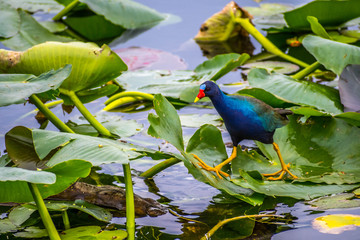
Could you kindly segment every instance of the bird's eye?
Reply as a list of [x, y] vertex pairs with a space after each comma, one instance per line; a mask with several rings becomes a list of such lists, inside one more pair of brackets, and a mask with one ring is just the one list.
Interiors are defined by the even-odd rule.
[[211, 88], [207, 87], [206, 86], [205, 91], [209, 91], [210, 89]]

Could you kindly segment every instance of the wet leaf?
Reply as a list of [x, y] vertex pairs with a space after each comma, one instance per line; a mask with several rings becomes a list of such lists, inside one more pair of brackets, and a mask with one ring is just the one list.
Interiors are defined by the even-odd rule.
[[115, 140], [88, 136], [78, 134], [62, 133], [58, 132], [34, 129], [32, 133], [34, 145], [37, 153], [42, 160], [45, 157], [54, 149], [61, 147], [52, 157], [47, 164], [49, 166], [53, 166], [56, 164], [72, 159], [82, 159], [90, 162], [95, 166], [107, 163], [111, 163], [115, 162], [124, 164], [129, 162], [129, 159], [137, 158], [140, 154], [134, 151], [138, 147]]
[[0, 51], [0, 71], [11, 73], [29, 73], [37, 75], [52, 69], [57, 69], [67, 64], [72, 64], [72, 71], [70, 75], [62, 84], [60, 88], [76, 92], [82, 90], [86, 90], [100, 86], [111, 80], [121, 74], [121, 72], [127, 70], [127, 66], [123, 62], [107, 45], [103, 45], [100, 49], [96, 44], [91, 43], [73, 42], [69, 43], [53, 42], [47, 42], [35, 46], [23, 52], [16, 52], [4, 50]]
[[322, 110], [334, 114], [342, 113], [343, 107], [341, 103], [338, 91], [333, 88], [307, 81], [300, 81], [284, 75], [278, 74], [269, 74], [263, 69], [252, 69], [248, 76], [248, 80], [251, 87], [262, 88], [270, 93], [297, 104], [304, 105], [313, 106], [320, 110]]
[[177, 148], [180, 152], [184, 150], [184, 145], [181, 125], [180, 120], [178, 116], [174, 107], [160, 94], [156, 94], [153, 101], [155, 110], [157, 115], [151, 113], [148, 115], [148, 119], [150, 126], [148, 130], [148, 134], [152, 136], [157, 138], [161, 138], [167, 141]]
[[330, 40], [315, 36], [309, 35], [303, 39], [302, 43], [307, 50], [316, 58], [316, 60], [326, 67], [327, 69], [331, 70], [340, 76], [346, 66], [350, 64], [360, 64], [360, 48], [356, 46], [351, 45]]
[[98, 226], [83, 226], [81, 227], [73, 228], [63, 231], [61, 235], [61, 239], [63, 240], [84, 239], [88, 239], [97, 240], [95, 239], [104, 240], [110, 240], [117, 239], [121, 240], [126, 238], [128, 233], [122, 230], [115, 230], [113, 231], [103, 230]]
[[352, 193], [342, 193], [344, 194], [340, 194], [332, 196], [324, 197], [317, 199], [314, 200], [310, 202], [311, 206], [315, 207], [320, 210], [336, 209], [341, 208], [351, 208], [360, 207], [360, 200], [351, 200], [355, 195]]
[[310, 29], [310, 25], [305, 16], [313, 16], [318, 19], [320, 24], [326, 28], [329, 27], [336, 27], [350, 20], [360, 16], [360, 9], [356, 6], [358, 6], [358, 0], [346, 0], [342, 1], [328, 0], [323, 1], [313, 1], [300, 7], [290, 11], [284, 13], [284, 17], [286, 21], [288, 26], [293, 29], [300, 30], [306, 30]]
[[1, 24], [0, 29], [0, 37], [3, 38], [8, 38], [14, 36], [19, 31], [20, 27], [20, 17], [16, 9], [12, 8], [8, 5], [8, 1], [6, 2], [0, 1], [0, 22], [7, 23], [5, 24]]
[[358, 227], [360, 226], [360, 215], [344, 214], [331, 214], [325, 216], [319, 217], [313, 220], [312, 224], [313, 228], [317, 230], [322, 233], [333, 234], [339, 234], [345, 231], [354, 230]]
[[81, 2], [85, 3], [90, 9], [99, 15], [101, 15], [114, 24], [119, 25], [127, 29], [132, 29], [153, 27], [165, 19], [166, 15], [160, 13], [153, 9], [134, 1], [128, 0], [99, 1], [95, 0], [81, 0]]
[[[24, 50], [29, 48], [37, 44], [43, 43], [47, 41], [51, 41], [68, 42], [73, 41], [73, 39], [66, 37], [60, 36], [53, 34], [45, 28], [38, 23], [32, 16], [20, 9], [19, 8], [18, 13], [20, 17], [20, 24], [21, 22], [20, 28], [16, 35], [8, 39], [2, 41], [2, 44], [11, 49], [16, 50]], [[41, 72], [49, 71], [53, 68], [50, 68]], [[63, 67], [63, 65], [55, 67], [56, 68]], [[37, 75], [41, 73], [35, 74]]]
[[51, 70], [48, 72], [44, 73], [37, 77], [33, 75], [29, 74], [0, 74], [0, 106], [4, 106], [16, 103], [20, 103], [25, 101], [25, 99], [34, 94], [42, 93], [51, 90], [56, 90], [70, 74], [72, 69], [71, 65], [66, 65], [65, 67], [57, 70]]

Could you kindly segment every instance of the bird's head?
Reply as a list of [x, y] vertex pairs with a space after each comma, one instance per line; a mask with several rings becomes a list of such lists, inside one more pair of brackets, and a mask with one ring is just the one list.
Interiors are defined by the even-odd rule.
[[210, 81], [207, 81], [200, 85], [199, 92], [197, 96], [194, 101], [195, 103], [204, 97], [212, 97], [218, 94], [219, 94], [220, 90], [219, 88], [214, 82]]

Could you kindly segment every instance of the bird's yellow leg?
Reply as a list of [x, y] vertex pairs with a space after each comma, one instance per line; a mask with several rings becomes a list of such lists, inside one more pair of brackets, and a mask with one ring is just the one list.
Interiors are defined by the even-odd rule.
[[[282, 169], [274, 173], [270, 174], [262, 174], [263, 176], [268, 177], [269, 177], [268, 180], [279, 180], [283, 178], [285, 174], [286, 173], [287, 173], [292, 177], [295, 179], [299, 178], [298, 177], [291, 173], [288, 168], [290, 167], [290, 163], [286, 165], [281, 155], [280, 150], [277, 144], [274, 141], [273, 146], [273, 147], [277, 154], [279, 158], [281, 165]], [[279, 177], [272, 177], [277, 175], [280, 174]]]
[[214, 171], [221, 180], [222, 178], [221, 174], [222, 175], [226, 177], [229, 177], [229, 174], [225, 173], [226, 172], [221, 171], [221, 168], [225, 165], [231, 162], [237, 155], [237, 147], [234, 146], [233, 149], [231, 156], [227, 159], [221, 163], [214, 167], [211, 167], [208, 165], [197, 156], [198, 155], [192, 154], [199, 162], [198, 164], [204, 169], [208, 171]]

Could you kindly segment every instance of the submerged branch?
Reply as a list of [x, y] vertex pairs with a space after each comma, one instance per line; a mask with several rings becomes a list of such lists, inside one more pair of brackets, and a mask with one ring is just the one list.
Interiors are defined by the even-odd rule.
[[[82, 182], [76, 182], [70, 187], [61, 193], [60, 193], [51, 197], [47, 199], [60, 200], [66, 200], [73, 201], [77, 199], [80, 199], [93, 204], [105, 207], [115, 208], [121, 211], [126, 211], [126, 191], [119, 187], [107, 185], [101, 186], [97, 186]], [[153, 217], [165, 214], [167, 212], [166, 208], [156, 201], [152, 199], [148, 198], [143, 198], [135, 194], [134, 196], [135, 208], [135, 212], [136, 216], [149, 216]]]

